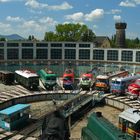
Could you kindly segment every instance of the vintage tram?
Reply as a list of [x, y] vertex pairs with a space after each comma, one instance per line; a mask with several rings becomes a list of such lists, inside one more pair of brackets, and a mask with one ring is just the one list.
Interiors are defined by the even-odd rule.
[[15, 73], [15, 81], [25, 87], [32, 90], [37, 89], [38, 89], [39, 83], [39, 77], [36, 72], [29, 70], [16, 70]]
[[5, 70], [2, 71], [1, 69], [0, 74], [0, 79], [1, 83], [5, 84], [6, 85], [12, 85], [14, 83], [15, 75], [14, 73], [9, 71], [3, 71]]

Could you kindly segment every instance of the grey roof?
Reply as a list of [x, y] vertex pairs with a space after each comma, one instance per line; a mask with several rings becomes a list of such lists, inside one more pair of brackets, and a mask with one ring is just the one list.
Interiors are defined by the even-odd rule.
[[97, 43], [97, 45], [100, 44], [102, 44], [104, 40], [109, 40], [110, 42], [110, 39], [106, 36], [96, 36], [94, 39], [94, 43]]

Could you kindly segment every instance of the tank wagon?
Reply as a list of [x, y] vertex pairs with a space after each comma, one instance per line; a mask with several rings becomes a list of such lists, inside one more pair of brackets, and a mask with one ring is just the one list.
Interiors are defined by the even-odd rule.
[[13, 72], [7, 71], [0, 71], [0, 80], [3, 84], [8, 85], [10, 85], [14, 83], [15, 78], [15, 74]]
[[47, 69], [42, 69], [38, 71], [38, 76], [39, 74], [40, 79], [42, 82], [44, 86], [47, 90], [53, 90], [53, 86], [54, 88], [57, 84], [57, 74], [50, 70], [46, 68]]
[[32, 90], [37, 89], [39, 85], [39, 77], [36, 72], [29, 70], [16, 70], [15, 73], [15, 81], [25, 87]]
[[81, 136], [81, 140], [140, 140], [138, 139], [133, 139], [133, 137], [129, 135], [128, 134], [123, 132], [116, 127], [101, 115], [101, 112], [96, 112], [98, 113], [92, 113], [88, 119], [88, 123], [87, 126], [82, 128]]

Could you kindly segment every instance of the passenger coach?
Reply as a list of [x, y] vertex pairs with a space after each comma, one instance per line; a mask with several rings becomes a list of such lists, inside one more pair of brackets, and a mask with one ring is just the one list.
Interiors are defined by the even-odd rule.
[[16, 70], [15, 73], [15, 81], [20, 84], [29, 89], [32, 89], [33, 90], [38, 88], [39, 84], [39, 77], [36, 72], [29, 70]]

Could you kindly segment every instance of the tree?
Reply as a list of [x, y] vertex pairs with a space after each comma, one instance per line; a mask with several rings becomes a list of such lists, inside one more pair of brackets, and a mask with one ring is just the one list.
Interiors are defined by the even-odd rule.
[[58, 39], [56, 38], [58, 38], [56, 34], [52, 32], [46, 32], [44, 38], [45, 41], [58, 41]]
[[31, 42], [32, 38], [31, 35], [29, 35], [28, 40], [30, 40]]
[[58, 24], [56, 27], [56, 31], [55, 33], [51, 32], [46, 32], [45, 35], [44, 40], [49, 41], [93, 41], [93, 39], [95, 36], [95, 35], [90, 28], [89, 30], [88, 27], [85, 25], [78, 24], [74, 24], [70, 23], [71, 24]]
[[29, 35], [28, 40], [32, 41], [33, 40], [35, 39], [34, 35]]
[[6, 38], [2, 38], [4, 37], [0, 38], [0, 41], [6, 41]]

